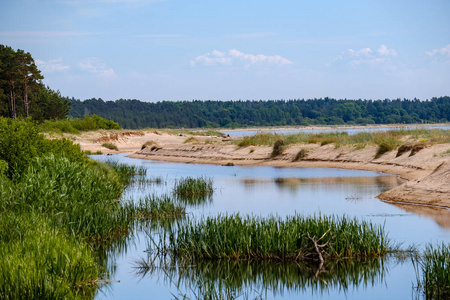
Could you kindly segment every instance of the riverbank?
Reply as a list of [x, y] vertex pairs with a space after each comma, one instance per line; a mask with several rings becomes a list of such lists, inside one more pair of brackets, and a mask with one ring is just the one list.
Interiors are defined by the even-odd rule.
[[[260, 165], [282, 167], [325, 167], [373, 171], [397, 175], [409, 181], [397, 187], [378, 196], [382, 200], [450, 208], [450, 165], [449, 144], [424, 144], [415, 149], [407, 149], [403, 152], [395, 149], [375, 158], [378, 150], [377, 146], [368, 145], [361, 149], [351, 146], [345, 146], [335, 147], [334, 143], [325, 145], [306, 143], [288, 145], [280, 155], [271, 158], [273, 146], [258, 146], [238, 147], [229, 137], [215, 136], [206, 136], [187, 134], [173, 134], [173, 132], [154, 130], [150, 131], [140, 131], [90, 132], [71, 137], [75, 142], [80, 144], [82, 150], [87, 150], [93, 153], [100, 151], [104, 153], [130, 153], [130, 157], [186, 163], [196, 163], [226, 165]], [[111, 150], [101, 146], [105, 143], [113, 143], [118, 147], [118, 151]], [[295, 161], [300, 150], [304, 151], [304, 155], [299, 161]]]

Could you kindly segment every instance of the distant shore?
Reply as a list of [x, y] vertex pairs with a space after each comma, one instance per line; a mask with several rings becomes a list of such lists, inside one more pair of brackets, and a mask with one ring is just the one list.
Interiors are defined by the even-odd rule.
[[[160, 130], [129, 131], [124, 130], [111, 132], [106, 131], [88, 132], [74, 136], [69, 136], [85, 150], [92, 152], [100, 151], [105, 154], [120, 153], [128, 153], [129, 157], [185, 163], [192, 163], [226, 165], [259, 165], [283, 167], [321, 167], [365, 170], [397, 175], [409, 181], [378, 196], [380, 199], [392, 202], [397, 202], [402, 205], [409, 203], [434, 207], [450, 208], [450, 155], [443, 155], [450, 150], [450, 144], [439, 144], [427, 145], [423, 150], [412, 156], [408, 153], [399, 156], [396, 150], [387, 153], [376, 159], [374, 158], [377, 150], [375, 146], [368, 146], [358, 150], [352, 147], [344, 146], [337, 148], [331, 144], [321, 146], [317, 144], [298, 144], [289, 146], [282, 154], [274, 158], [269, 158], [272, 150], [271, 146], [259, 146], [239, 147], [230, 142], [230, 138], [184, 134], [175, 134]], [[119, 151], [110, 150], [101, 146], [106, 140], [117, 145]], [[307, 150], [308, 155], [300, 161], [293, 161], [300, 149]], [[233, 129], [238, 130], [272, 131], [276, 127]], [[375, 128], [372, 126], [340, 127], [339, 128]], [[337, 128], [338, 127], [307, 127], [311, 129]], [[430, 124], [430, 126], [448, 126], [448, 124]], [[281, 127], [293, 131], [293, 127]], [[390, 127], [399, 128], [399, 124]], [[279, 126], [275, 130], [282, 130]], [[143, 147], [146, 142], [149, 146]], [[377, 127], [389, 127], [385, 125]]]

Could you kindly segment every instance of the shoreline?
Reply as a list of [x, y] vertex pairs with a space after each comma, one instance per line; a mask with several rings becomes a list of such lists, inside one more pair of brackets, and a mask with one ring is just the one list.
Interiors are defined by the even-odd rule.
[[[88, 150], [94, 153], [99, 150], [104, 154], [112, 154], [125, 153], [129, 157], [174, 162], [225, 165], [240, 165], [285, 167], [294, 168], [299, 167], [303, 168], [310, 167], [336, 168], [371, 171], [398, 176], [408, 181], [393, 189], [387, 191], [377, 196], [381, 201], [387, 201], [401, 205], [410, 204], [438, 207], [450, 209], [450, 159], [448, 155], [442, 155], [450, 150], [450, 144], [438, 144], [428, 145], [416, 154], [406, 153], [399, 155], [396, 150], [391, 151], [376, 159], [374, 158], [377, 150], [376, 146], [367, 146], [361, 150], [348, 146], [342, 146], [336, 149], [333, 144], [321, 145], [316, 144], [299, 144], [291, 145], [280, 155], [274, 158], [269, 158], [273, 148], [269, 146], [260, 146], [238, 147], [222, 137], [179, 134], [170, 134], [163, 131], [123, 131], [107, 131], [84, 133], [71, 138], [80, 145], [82, 150]], [[109, 150], [101, 146], [108, 138], [118, 146], [119, 151]], [[300, 149], [307, 150], [307, 156], [300, 161], [294, 162], [296, 156]], [[151, 145], [142, 146], [149, 141]]]

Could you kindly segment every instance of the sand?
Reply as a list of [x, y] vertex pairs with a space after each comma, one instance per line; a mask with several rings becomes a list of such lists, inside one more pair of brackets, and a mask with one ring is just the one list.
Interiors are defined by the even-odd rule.
[[[379, 158], [375, 159], [376, 147], [370, 145], [358, 150], [353, 147], [347, 146], [336, 148], [331, 144], [321, 146], [317, 144], [302, 144], [289, 146], [281, 155], [271, 159], [272, 146], [252, 146], [240, 148], [231, 142], [229, 138], [217, 137], [194, 136], [183, 134], [171, 134], [164, 131], [102, 131], [83, 133], [79, 135], [65, 135], [70, 139], [79, 144], [83, 150], [88, 150], [93, 153], [100, 151], [105, 154], [128, 153], [130, 157], [177, 162], [227, 165], [261, 165], [283, 167], [324, 167], [365, 170], [397, 175], [407, 180], [405, 183], [378, 196], [382, 200], [400, 205], [411, 204], [425, 206], [431, 208], [450, 208], [450, 155], [444, 153], [450, 149], [450, 144], [442, 144], [428, 145], [412, 156], [410, 149], [397, 157], [397, 150], [386, 153]], [[301, 148], [307, 150], [307, 156], [300, 161], [292, 162]], [[106, 142], [114, 143], [120, 151], [109, 150], [101, 145]], [[142, 148], [145, 143], [149, 143], [146, 147]]]

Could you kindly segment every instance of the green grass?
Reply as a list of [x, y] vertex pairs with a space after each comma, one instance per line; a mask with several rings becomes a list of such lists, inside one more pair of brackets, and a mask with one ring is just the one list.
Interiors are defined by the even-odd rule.
[[183, 216], [186, 214], [184, 206], [180, 204], [175, 201], [168, 195], [163, 195], [159, 196], [153, 195], [148, 195], [137, 203], [127, 203], [124, 207], [130, 217], [138, 219], [161, 218], [178, 218]]
[[117, 130], [121, 128], [119, 124], [111, 120], [107, 120], [98, 116], [94, 114], [95, 115], [85, 115], [84, 118], [67, 119], [55, 120], [47, 120], [40, 124], [39, 127], [41, 132], [45, 132], [68, 133], [77, 134], [81, 131], [89, 131], [101, 129], [107, 129], [105, 130], [113, 129]]
[[238, 215], [202, 218], [199, 222], [191, 220], [178, 229], [177, 233], [167, 243], [166, 248], [171, 250], [174, 257], [187, 260], [206, 259], [214, 260], [221, 259], [253, 259], [300, 260], [317, 260], [318, 256], [314, 249], [313, 239], [323, 246], [323, 256], [325, 260], [375, 258], [383, 256], [393, 249], [382, 226], [377, 226], [365, 221], [359, 221], [345, 217], [325, 217], [321, 216], [305, 217], [298, 215], [287, 217], [283, 219], [276, 217], [265, 218], [252, 216], [242, 217]]
[[300, 152], [298, 152], [293, 160], [293, 162], [301, 161], [301, 160], [307, 156], [307, 152], [309, 152], [305, 149], [303, 148], [298, 151]]
[[268, 133], [258, 133], [252, 136], [247, 136], [234, 142], [240, 147], [257, 146], [273, 146], [278, 139], [282, 138], [286, 146], [294, 144], [305, 143], [311, 143], [323, 145], [334, 143], [336, 147], [345, 146], [351, 146], [363, 148], [367, 145], [374, 145], [387, 144], [388, 148], [392, 146], [397, 147], [404, 143], [405, 138], [421, 143], [426, 143], [430, 144], [439, 143], [450, 143], [450, 130], [438, 129], [412, 129], [410, 130], [394, 130], [383, 132], [363, 132], [353, 135], [349, 135], [345, 132], [337, 132], [310, 134], [300, 132], [295, 134], [283, 135]]
[[279, 140], [275, 141], [271, 155], [272, 158], [276, 157], [282, 154], [285, 148], [285, 144], [283, 139], [277, 139]]
[[192, 177], [187, 177], [176, 180], [173, 190], [175, 195], [179, 197], [185, 197], [190, 198], [188, 197], [203, 196], [211, 196], [214, 191], [213, 186], [213, 182], [212, 178], [204, 177], [200, 177], [196, 178]]
[[118, 146], [113, 143], [104, 143], [103, 142], [102, 147], [104, 147], [111, 150], [119, 151]]
[[427, 246], [423, 257], [420, 261], [422, 276], [418, 278], [418, 289], [422, 292], [426, 299], [450, 299], [450, 245], [442, 244], [434, 248], [432, 245]]

